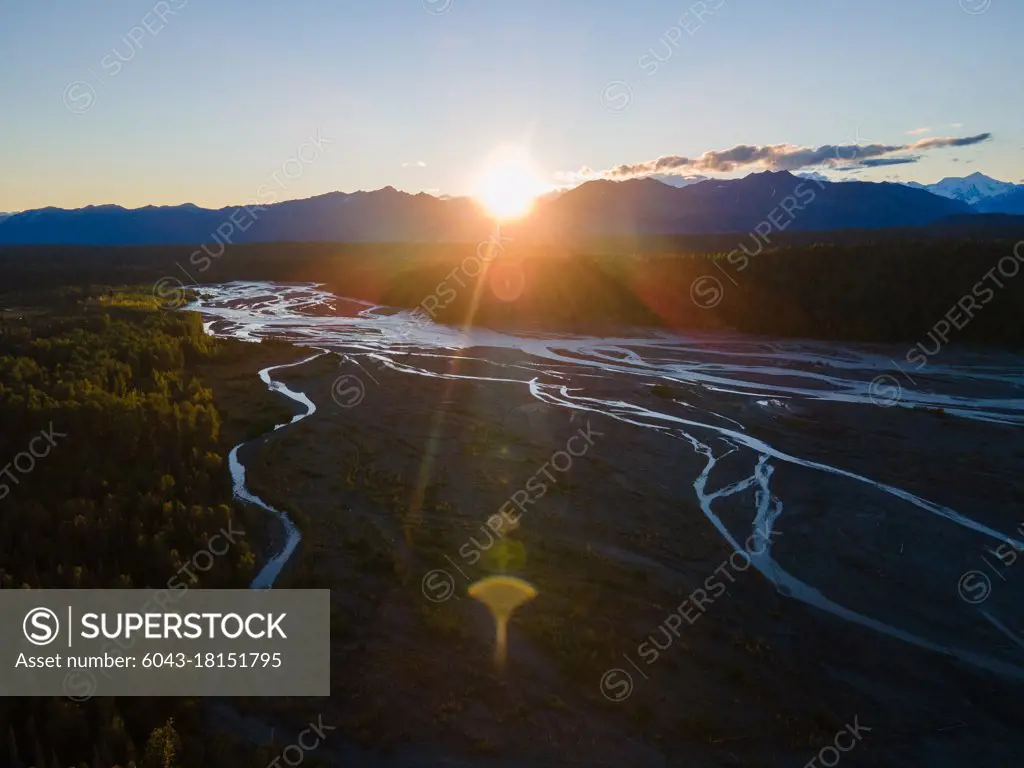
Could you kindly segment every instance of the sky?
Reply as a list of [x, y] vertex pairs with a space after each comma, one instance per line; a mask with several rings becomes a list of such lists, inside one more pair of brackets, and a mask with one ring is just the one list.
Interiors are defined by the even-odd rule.
[[[979, 171], [1005, 181], [1024, 182], [1023, 3], [1018, 0], [720, 0], [668, 2], [664, 0], [304, 0], [103, 0], [12, 0], [0, 6], [0, 211], [107, 204], [224, 206], [253, 200], [260, 185], [273, 184], [280, 200], [387, 186], [436, 194], [468, 194], [496, 148], [524, 147], [542, 178], [553, 185], [594, 177], [649, 173], [658, 157], [672, 157], [670, 173], [735, 176], [836, 153], [830, 148], [856, 143], [884, 148], [870, 158], [877, 165], [850, 170], [804, 166], [836, 178], [932, 181]], [[961, 147], [938, 141], [910, 147], [915, 141], [961, 138]]]

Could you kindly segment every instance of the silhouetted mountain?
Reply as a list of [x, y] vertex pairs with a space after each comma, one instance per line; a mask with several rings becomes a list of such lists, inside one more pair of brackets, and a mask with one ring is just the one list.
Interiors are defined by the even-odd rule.
[[976, 210], [987, 213], [999, 213], [1020, 215], [1024, 215], [1024, 185], [1004, 194], [983, 200], [975, 205]]
[[[732, 180], [709, 180], [678, 188], [653, 179], [589, 182], [569, 191], [539, 199], [531, 216], [511, 229], [513, 234], [543, 240], [556, 240], [627, 235], [672, 235], [702, 233], [744, 233], [767, 228], [775, 232], [924, 226], [952, 215], [973, 213], [973, 209], [965, 203], [899, 184], [855, 182], [832, 183], [800, 178], [787, 172], [766, 172]], [[212, 210], [191, 205], [130, 209], [109, 205], [70, 210], [48, 208], [18, 213], [0, 221], [0, 244], [59, 244], [122, 245], [278, 242], [444, 242], [477, 240], [491, 228], [484, 213], [469, 198], [439, 198], [423, 193], [412, 195], [389, 187], [371, 192], [335, 193], [263, 206], [235, 207]]]
[[440, 199], [424, 193], [412, 195], [388, 187], [371, 192], [331, 193], [307, 199], [288, 201], [264, 206], [232, 207], [215, 210], [200, 208], [192, 204], [131, 209], [113, 205], [94, 206], [73, 210], [47, 208], [15, 214], [0, 222], [0, 244], [60, 244], [119, 245], [229, 243], [292, 241], [398, 242], [472, 240], [488, 227], [480, 210], [467, 198]]
[[787, 172], [763, 172], [740, 179], [707, 181], [682, 188], [672, 188], [651, 179], [618, 182], [594, 181], [567, 192], [537, 212], [526, 227], [536, 235], [558, 239], [593, 236], [623, 236], [633, 234], [677, 234], [750, 232], [759, 226], [775, 231], [810, 231], [924, 226], [952, 215], [973, 213], [969, 205], [899, 184], [856, 182], [832, 183], [800, 178]]
[[649, 178], [659, 181], [667, 185], [681, 188], [705, 181], [710, 180], [710, 177], [701, 175], [687, 176], [682, 176], [667, 174], [652, 174]]

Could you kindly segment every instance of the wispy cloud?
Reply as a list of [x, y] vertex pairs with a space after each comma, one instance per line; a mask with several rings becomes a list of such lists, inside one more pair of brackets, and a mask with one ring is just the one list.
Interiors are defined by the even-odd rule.
[[906, 133], [911, 136], [922, 135], [932, 132], [932, 128], [928, 127], [920, 127], [907, 131]]
[[677, 155], [669, 155], [638, 163], [623, 164], [604, 170], [595, 170], [585, 167], [577, 171], [557, 174], [562, 180], [577, 183], [592, 179], [625, 179], [657, 175], [690, 176], [709, 172], [724, 173], [751, 168], [792, 171], [816, 167], [846, 170], [884, 165], [910, 164], [919, 161], [921, 153], [936, 149], [969, 146], [991, 139], [991, 132], [967, 137], [932, 137], [905, 144], [824, 145], [814, 148], [786, 144], [764, 145], [739, 145], [730, 149], [709, 151], [695, 158]]
[[403, 162], [400, 166], [404, 168], [409, 167], [414, 167], [423, 168], [427, 165], [424, 161], [420, 160], [421, 161], [409, 162]]
[[919, 155], [913, 155], [904, 157], [892, 157], [872, 158], [864, 160], [854, 167], [866, 167], [868, 168], [912, 164], [917, 162], [921, 159]]
[[924, 150], [936, 148], [957, 147], [969, 146], [983, 142], [991, 138], [991, 133], [984, 133], [975, 136], [958, 138], [950, 137], [941, 138], [937, 137], [919, 140], [908, 146], [909, 150]]

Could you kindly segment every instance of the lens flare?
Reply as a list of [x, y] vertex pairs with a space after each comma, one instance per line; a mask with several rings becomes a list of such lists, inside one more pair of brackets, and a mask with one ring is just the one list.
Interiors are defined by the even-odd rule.
[[506, 576], [493, 576], [484, 579], [470, 586], [468, 592], [470, 596], [485, 604], [491, 612], [496, 627], [495, 662], [499, 670], [504, 667], [507, 656], [507, 625], [512, 614], [519, 606], [535, 597], [538, 593], [530, 584], [518, 578]]

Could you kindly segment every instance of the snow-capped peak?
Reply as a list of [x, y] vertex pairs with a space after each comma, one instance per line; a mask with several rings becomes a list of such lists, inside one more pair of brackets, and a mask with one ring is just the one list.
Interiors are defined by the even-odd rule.
[[964, 178], [948, 177], [933, 185], [924, 185], [924, 187], [935, 194], [952, 199], [960, 200], [972, 205], [984, 199], [995, 197], [1013, 191], [1019, 185], [994, 179], [979, 172], [976, 172]]

